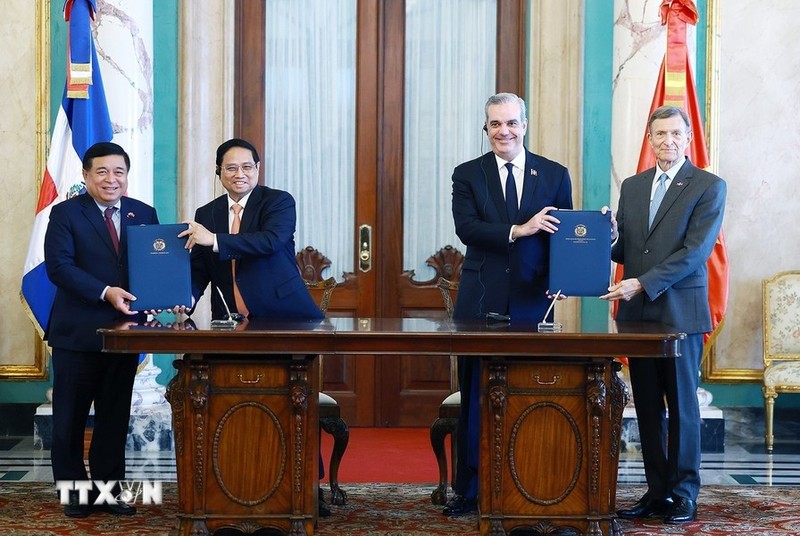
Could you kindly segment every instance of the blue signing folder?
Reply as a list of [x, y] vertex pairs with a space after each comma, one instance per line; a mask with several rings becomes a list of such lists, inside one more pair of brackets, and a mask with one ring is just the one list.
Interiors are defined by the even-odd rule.
[[610, 212], [603, 214], [599, 211], [577, 210], [559, 210], [548, 213], [559, 219], [558, 231], [550, 235], [549, 291], [555, 294], [559, 289], [564, 296], [600, 296], [608, 292], [611, 270], [611, 233]]
[[184, 247], [188, 238], [178, 238], [177, 235], [188, 228], [187, 224], [165, 224], [163, 225], [144, 225], [127, 227], [129, 290], [138, 299], [130, 305], [133, 310], [142, 311], [171, 308], [177, 305], [191, 305], [191, 275], [189, 251]]

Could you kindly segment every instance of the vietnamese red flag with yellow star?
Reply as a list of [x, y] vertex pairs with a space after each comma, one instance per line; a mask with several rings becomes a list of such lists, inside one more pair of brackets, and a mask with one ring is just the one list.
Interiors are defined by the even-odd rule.
[[[697, 24], [698, 14], [693, 0], [662, 0], [660, 11], [662, 24], [667, 26], [667, 48], [656, 85], [655, 92], [648, 117], [659, 107], [664, 105], [682, 107], [688, 114], [693, 129], [693, 137], [687, 149], [687, 155], [692, 163], [701, 168], [708, 168], [710, 165], [695, 87], [689, 63], [688, 47], [686, 42], [687, 24]], [[717, 334], [724, 318], [728, 299], [729, 272], [727, 254], [722, 230], [720, 230], [715, 246], [707, 262], [709, 294], [708, 298], [711, 314], [713, 332], [705, 334], [706, 351]], [[655, 157], [648, 142], [646, 127], [636, 173], [655, 167]], [[615, 273], [615, 283], [622, 279], [622, 265], [617, 265]], [[619, 302], [614, 302], [613, 313], [615, 318]]]

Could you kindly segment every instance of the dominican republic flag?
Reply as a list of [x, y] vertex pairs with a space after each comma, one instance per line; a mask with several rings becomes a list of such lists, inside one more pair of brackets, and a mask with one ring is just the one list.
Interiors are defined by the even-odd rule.
[[81, 161], [86, 150], [95, 143], [112, 140], [113, 132], [92, 34], [91, 23], [96, 13], [96, 0], [66, 0], [64, 7], [64, 16], [69, 25], [67, 49], [67, 78], [63, 97], [53, 130], [50, 150], [40, 189], [35, 218], [22, 278], [21, 299], [41, 336], [46, 329], [55, 293], [55, 287], [47, 277], [44, 262], [44, 239], [51, 209], [53, 205], [84, 192]]

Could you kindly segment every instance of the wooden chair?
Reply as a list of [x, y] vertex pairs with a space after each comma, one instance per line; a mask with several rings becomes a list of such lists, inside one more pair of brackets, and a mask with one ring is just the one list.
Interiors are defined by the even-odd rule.
[[778, 393], [800, 393], [800, 322], [800, 271], [786, 271], [762, 282], [763, 302], [763, 358], [764, 362], [763, 383], [763, 392], [765, 407], [765, 441], [767, 453], [772, 453], [774, 441], [773, 430], [774, 403]]
[[[334, 444], [328, 468], [328, 475], [331, 492], [331, 504], [341, 505], [346, 504], [346, 493], [339, 487], [338, 476], [339, 466], [349, 441], [349, 429], [346, 423], [341, 417], [340, 407], [335, 399], [322, 391], [323, 381], [323, 357], [320, 355], [319, 378], [320, 391], [319, 396], [319, 421], [320, 429], [333, 436]], [[331, 261], [315, 248], [311, 246], [307, 246], [296, 254], [296, 263], [307, 288], [315, 295], [322, 289], [322, 296], [319, 303], [320, 310], [326, 315], [330, 302], [331, 296], [337, 284], [334, 277], [322, 279], [322, 272], [331, 265]], [[322, 489], [319, 496], [322, 498]]]
[[[458, 390], [457, 367], [456, 356], [450, 355], [450, 368], [451, 374], [450, 383], [451, 393], [440, 405], [438, 417], [430, 427], [430, 442], [439, 467], [439, 483], [431, 495], [431, 503], [437, 505], [443, 505], [447, 502], [448, 470], [444, 444], [446, 436], [450, 435], [451, 443], [450, 447], [451, 469], [451, 486], [454, 482], [456, 471], [457, 447], [456, 430], [460, 413], [461, 395]], [[452, 293], [458, 291], [458, 283], [440, 277], [437, 282], [437, 286], [441, 292], [447, 314], [452, 317], [454, 307]]]

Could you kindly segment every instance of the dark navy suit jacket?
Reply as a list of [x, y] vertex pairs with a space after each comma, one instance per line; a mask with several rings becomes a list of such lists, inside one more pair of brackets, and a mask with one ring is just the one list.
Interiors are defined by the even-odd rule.
[[[96, 332], [99, 327], [107, 327], [125, 316], [118, 312], [107, 302], [99, 300], [105, 286], [128, 287], [127, 227], [131, 225], [158, 224], [155, 208], [134, 199], [123, 196], [120, 201], [120, 253], [115, 251], [101, 211], [91, 196], [85, 193], [55, 205], [51, 211], [44, 244], [46, 271], [50, 280], [57, 287], [45, 337], [51, 346], [76, 351], [99, 352], [102, 348], [102, 338]], [[135, 301], [130, 306], [135, 309]]]
[[458, 166], [453, 173], [453, 194], [452, 207], [457, 235], [467, 247], [453, 318], [460, 319], [482, 318], [489, 312], [511, 315], [512, 321], [539, 322], [550, 304], [546, 296], [549, 268], [549, 233], [541, 232], [509, 243], [510, 225], [524, 223], [547, 205], [567, 210], [572, 208], [571, 183], [568, 171], [563, 165], [526, 151], [523, 189], [517, 221], [509, 221], [495, 156], [492, 152]]
[[[192, 249], [192, 284], [194, 297], [198, 300], [209, 284], [221, 290], [229, 307], [235, 309], [231, 268], [231, 261], [236, 260], [237, 283], [251, 317], [277, 318], [317, 319], [323, 316], [307, 289], [296, 264], [294, 236], [296, 221], [295, 201], [289, 193], [264, 186], [256, 186], [247, 200], [238, 235], [229, 234], [227, 193], [196, 210], [195, 220], [217, 235], [219, 253], [214, 253], [211, 247], [198, 246]], [[223, 318], [226, 312], [217, 292], [212, 287], [211, 294], [213, 318]]]
[[[547, 294], [549, 266], [549, 233], [543, 232], [508, 243], [512, 224], [523, 224], [546, 206], [568, 209], [572, 208], [571, 183], [567, 169], [563, 165], [526, 151], [522, 196], [516, 221], [509, 220], [495, 156], [492, 152], [460, 165], [454, 170], [452, 207], [457, 235], [467, 247], [459, 284], [459, 289], [453, 317], [457, 320], [483, 318], [490, 312], [510, 315], [512, 323], [531, 323], [541, 321], [549, 305]], [[458, 357], [458, 376], [462, 400], [457, 435], [458, 454], [454, 492], [474, 501], [478, 494], [477, 478], [480, 421], [479, 400], [480, 362], [474, 358]]]

